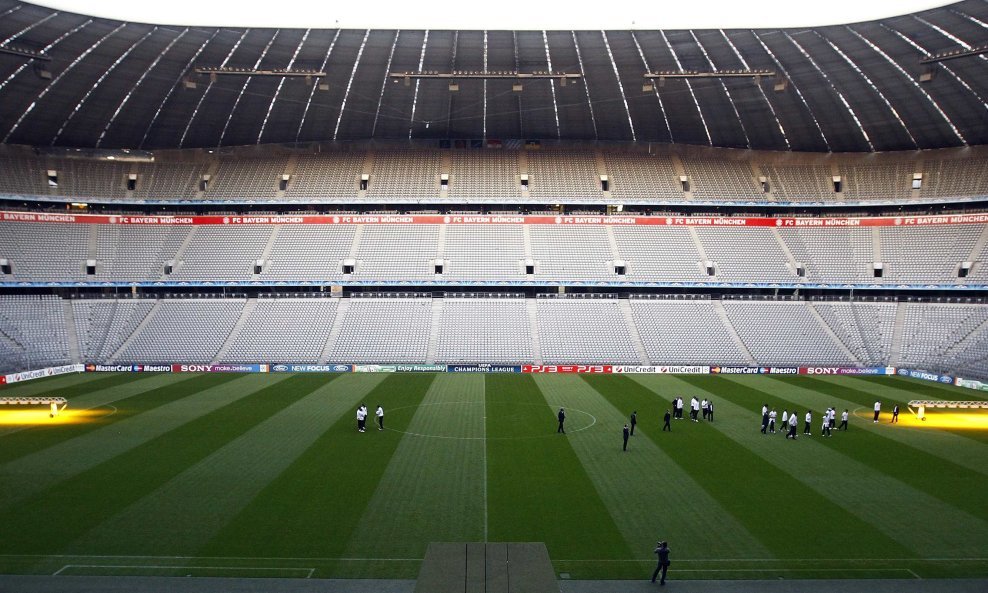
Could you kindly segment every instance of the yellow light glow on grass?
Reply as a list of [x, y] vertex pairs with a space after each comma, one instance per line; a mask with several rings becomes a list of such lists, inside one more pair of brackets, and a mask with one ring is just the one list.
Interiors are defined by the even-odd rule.
[[85, 410], [76, 410], [71, 408], [61, 409], [56, 417], [52, 418], [48, 406], [42, 408], [13, 406], [8, 409], [0, 408], [0, 426], [49, 426], [79, 424], [95, 422], [113, 413], [113, 409], [99, 408]]
[[[988, 430], [988, 411], [984, 410], [954, 411], [940, 411], [926, 408], [926, 420], [921, 420], [916, 416], [907, 412], [899, 415], [899, 425], [906, 427], [946, 429], [955, 430]], [[889, 422], [884, 414], [882, 422]]]

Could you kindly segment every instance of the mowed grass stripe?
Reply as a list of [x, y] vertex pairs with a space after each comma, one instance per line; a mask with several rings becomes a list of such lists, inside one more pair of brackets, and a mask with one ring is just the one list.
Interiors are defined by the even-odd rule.
[[[642, 375], [625, 378], [623, 382], [629, 396], [644, 401], [649, 397], [648, 391], [661, 394], [663, 413], [673, 396], [680, 395], [684, 398], [684, 420], [672, 422], [674, 432], [660, 435], [665, 452], [681, 466], [754, 537], [757, 544], [770, 550], [773, 556], [790, 559], [816, 558], [875, 557], [877, 551], [885, 552], [886, 545], [905, 554], [910, 554], [878, 531], [863, 523], [833, 500], [817, 491], [793, 475], [792, 469], [768, 463], [761, 454], [747, 443], [732, 437], [750, 429], [747, 419], [732, 410], [723, 393], [708, 393], [692, 384], [689, 377], [651, 376]], [[714, 400], [715, 422], [693, 422], [689, 420], [689, 400], [694, 395], [699, 399], [708, 398]], [[710, 557], [701, 553], [694, 556], [701, 559]]]
[[[897, 401], [900, 405], [900, 414], [911, 415], [906, 405], [912, 400], [985, 400], [983, 392], [956, 387], [945, 386], [937, 383], [902, 377], [848, 377], [847, 383], [841, 383], [838, 377], [822, 377], [819, 379], [836, 384], [843, 384], [853, 389], [868, 393], [871, 397], [864, 398], [854, 397], [867, 409], [863, 413], [871, 415], [876, 398], [882, 401], [881, 420], [888, 421], [891, 417], [892, 404]], [[925, 430], [926, 433], [951, 434], [966, 443], [973, 441], [988, 446], [988, 430], [943, 429]]]
[[292, 376], [271, 388], [283, 402], [283, 408], [135, 503], [124, 509], [73, 544], [72, 549], [105, 553], [169, 555], [193, 555], [204, 545], [261, 490], [290, 464], [322, 434], [326, 427], [339, 418], [341, 411], [326, 405], [329, 399], [340, 394], [331, 387], [339, 375], [308, 374]]
[[[774, 555], [761, 543], [694, 479], [693, 474], [669, 457], [665, 448], [668, 441], [682, 439], [685, 433], [659, 434], [661, 413], [664, 403], [659, 397], [622, 376], [600, 377], [586, 375], [581, 378], [576, 376], [537, 376], [535, 380], [554, 410], [565, 405], [570, 412], [570, 423], [582, 419], [582, 412], [592, 413], [597, 422], [592, 429], [572, 433], [567, 437], [633, 553], [631, 557], [644, 560], [642, 565], [621, 565], [622, 571], [607, 576], [627, 578], [641, 577], [654, 562], [653, 550], [658, 539], [675, 540], [677, 557], [730, 558], [765, 558]], [[622, 452], [622, 429], [633, 409], [638, 411], [638, 425], [627, 452]], [[699, 514], [689, 509], [703, 509]]]
[[[376, 557], [386, 547], [388, 556], [402, 558], [422, 558], [430, 542], [484, 541], [484, 376], [479, 374], [453, 373], [437, 375], [421, 404], [416, 407], [386, 408], [385, 424], [391, 431], [403, 427], [404, 434], [360, 520], [360, 528], [354, 532], [345, 552], [347, 557]], [[363, 573], [370, 566], [354, 566], [353, 577], [381, 576], [379, 570]], [[375, 409], [375, 402], [369, 402], [371, 412]]]
[[[117, 387], [109, 397], [120, 397], [117, 412], [82, 431], [63, 431], [58, 438], [43, 432], [31, 431], [16, 439], [19, 449], [28, 452], [0, 466], [5, 479], [0, 482], [0, 509], [28, 499], [45, 489], [105, 462], [186, 422], [188, 418], [226, 404], [244, 394], [236, 389], [221, 389], [232, 381], [244, 382], [248, 385], [259, 381], [228, 374], [184, 376], [162, 376], [153, 381], [139, 381]], [[211, 389], [218, 389], [217, 397], [210, 397]]]
[[[554, 434], [556, 429], [556, 410], [547, 404], [534, 380], [528, 375], [487, 375], [486, 379], [489, 541], [526, 542], [545, 542], [551, 558], [578, 559], [625, 559], [635, 557], [596, 490], [583, 465], [571, 446], [568, 436]], [[620, 450], [620, 433], [616, 433], [611, 447]]]
[[[367, 434], [356, 432], [355, 409], [362, 401], [370, 407], [379, 402], [387, 409], [402, 406], [417, 406], [428, 390], [434, 376], [430, 374], [371, 375], [355, 374], [344, 377], [346, 384], [340, 383], [341, 393], [332, 403], [346, 410], [313, 444], [251, 501], [201, 552], [202, 556], [335, 558], [341, 556], [356, 530], [362, 528], [361, 519], [401, 438], [401, 433], [393, 431], [377, 432], [369, 417]], [[345, 576], [345, 567], [338, 574], [334, 568], [317, 572], [317, 577]], [[389, 542], [382, 542], [381, 554], [387, 556]]]
[[0, 397], [11, 397], [37, 395], [45, 395], [69, 397], [65, 394], [74, 394], [83, 393], [80, 388], [102, 389], [125, 381], [125, 378], [134, 379], [140, 378], [140, 373], [73, 373], [16, 383], [0, 385]]
[[[988, 540], [988, 525], [976, 517], [952, 507], [896, 479], [855, 460], [819, 441], [820, 413], [814, 414], [812, 429], [814, 437], [800, 436], [798, 442], [788, 442], [780, 435], [760, 435], [761, 407], [764, 402], [779, 409], [793, 403], [751, 386], [750, 378], [736, 380], [715, 376], [684, 377], [679, 380], [716, 395], [723, 411], [747, 420], [741, 425], [724, 432], [734, 440], [753, 450], [768, 462], [787, 471], [799, 480], [855, 515], [885, 537], [874, 534], [867, 543], [880, 543], [871, 554], [857, 553], [851, 556], [882, 558], [900, 546], [916, 554], [925, 554], [933, 548], [943, 557], [982, 557], [984, 551], [983, 542]], [[936, 516], [937, 530], [924, 530], [923, 538], [917, 538], [916, 524], [908, 518], [915, 516], [916, 508]], [[802, 418], [807, 408], [799, 406], [798, 434], [802, 432]], [[843, 546], [853, 548], [855, 538], [848, 537]], [[854, 438], [854, 432], [835, 437]]]
[[32, 497], [29, 505], [22, 504], [0, 510], [0, 525], [4, 525], [5, 535], [0, 541], [1, 553], [54, 553], [63, 551], [74, 541], [112, 516], [123, 508], [151, 492], [285, 405], [287, 397], [279, 396], [280, 388], [266, 376], [248, 376], [236, 381], [237, 376], [230, 375], [224, 382], [207, 375], [200, 378], [200, 385], [214, 387], [195, 396], [206, 408], [210, 399], [219, 398], [225, 405], [208, 413], [187, 409], [183, 411], [180, 424], [168, 432], [139, 444], [100, 464], [60, 482]]
[[[115, 374], [110, 376], [100, 375], [93, 381], [93, 375], [79, 376], [74, 384], [57, 390], [43, 391], [35, 395], [52, 395], [66, 398], [68, 409], [73, 411], [104, 407], [121, 397], [119, 393], [124, 392], [132, 394], [152, 389], [147, 385], [156, 386], [162, 385], [170, 381], [161, 381], [162, 375], [140, 374]], [[92, 429], [96, 423], [60, 424], [54, 421], [51, 425], [29, 426], [0, 426], [0, 463], [23, 452], [17, 445], [19, 438], [26, 438], [27, 442], [41, 444], [45, 442], [52, 443], [80, 434]], [[26, 437], [13, 437], [21, 433], [36, 433]], [[177, 381], [177, 376], [163, 375], [166, 379]], [[113, 409], [106, 407], [105, 412], [110, 413]], [[45, 438], [39, 438], [39, 434], [43, 434]], [[0, 393], [4, 398], [10, 396]], [[5, 411], [0, 408], [0, 415]]]
[[[909, 448], [904, 451], [910, 454], [915, 451], [919, 458], [913, 459], [909, 456], [896, 455], [896, 459], [911, 459], [912, 467], [909, 476], [929, 475], [915, 471], [916, 467], [928, 468], [932, 466], [943, 467], [949, 477], [955, 474], [955, 467], [962, 476], [974, 471], [981, 480], [988, 476], [988, 444], [961, 437], [954, 432], [930, 428], [921, 428], [890, 424], [891, 417], [889, 399], [883, 399], [883, 406], [886, 410], [877, 426], [871, 421], [872, 408], [876, 395], [874, 391], [864, 391], [857, 388], [858, 383], [835, 382], [811, 377], [793, 378], [772, 377], [772, 380], [782, 382], [788, 400], [799, 397], [800, 401], [812, 402], [818, 413], [828, 405], [836, 405], [839, 415], [845, 408], [850, 410], [849, 427], [865, 431]], [[862, 407], [871, 399], [871, 404], [856, 416], [853, 411]], [[900, 409], [900, 416], [905, 417], [911, 414], [903, 405]], [[766, 377], [759, 377], [758, 381], [771, 380]], [[936, 458], [923, 458], [924, 454]], [[756, 386], [760, 383], [752, 382]]]

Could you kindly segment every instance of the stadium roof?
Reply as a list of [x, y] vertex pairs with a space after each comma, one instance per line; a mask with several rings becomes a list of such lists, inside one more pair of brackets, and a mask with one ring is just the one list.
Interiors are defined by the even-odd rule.
[[[987, 55], [988, 1], [970, 0], [913, 14], [851, 25], [774, 29], [511, 31], [443, 30], [223, 28], [142, 24], [88, 17], [10, 0], [0, 0], [0, 136], [3, 142], [41, 146], [162, 149], [319, 141], [345, 142], [372, 139], [527, 139], [620, 142], [671, 142], [754, 149], [814, 151], [875, 151], [943, 148], [988, 142], [988, 59]], [[656, 78], [646, 91], [644, 73], [755, 71], [775, 72], [757, 77]], [[479, 79], [477, 74], [550, 72], [578, 75], [576, 80]], [[326, 77], [243, 76], [222, 69], [324, 71]], [[476, 73], [455, 78], [389, 78], [389, 72]], [[197, 67], [222, 71], [213, 76], [194, 73]]]
[[465, 7], [462, 0], [366, 0], [362, 2], [314, 2], [310, 0], [238, 0], [235, 11], [223, 0], [170, 0], [166, 2], [137, 2], [129, 0], [35, 0], [31, 3], [59, 10], [130, 22], [169, 25], [223, 27], [391, 29], [478, 30], [575, 30], [763, 28], [821, 26], [859, 22], [901, 15], [950, 4], [950, 0], [832, 0], [817, 3], [786, 0], [693, 0], [686, 2], [651, 3], [640, 0], [608, 0], [606, 6], [589, 9], [562, 9], [558, 1], [498, 0], [496, 11], [478, 5]]

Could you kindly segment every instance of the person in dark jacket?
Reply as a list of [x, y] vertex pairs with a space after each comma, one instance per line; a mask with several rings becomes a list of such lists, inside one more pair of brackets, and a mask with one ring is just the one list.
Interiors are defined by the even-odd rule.
[[660, 585], [664, 585], [665, 583], [667, 572], [670, 562], [669, 558], [670, 550], [666, 541], [659, 541], [654, 551], [658, 558], [657, 566], [652, 576], [651, 582], [654, 583], [661, 573]]
[[565, 434], [564, 425], [565, 417], [566, 417], [563, 406], [561, 407], [557, 415], [558, 419], [558, 423], [557, 434], [560, 433]]
[[630, 434], [630, 430], [628, 424], [625, 424], [623, 430], [623, 451], [626, 451]]
[[634, 433], [637, 422], [637, 412], [633, 411], [630, 417], [630, 435], [634, 437]]

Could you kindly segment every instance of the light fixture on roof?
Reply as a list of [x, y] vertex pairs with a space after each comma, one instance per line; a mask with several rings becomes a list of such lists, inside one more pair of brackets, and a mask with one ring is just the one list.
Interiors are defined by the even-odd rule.
[[645, 81], [642, 86], [642, 92], [645, 93], [650, 93], [654, 91], [654, 85], [652, 81]]
[[290, 68], [280, 69], [264, 69], [229, 67], [202, 67], [198, 66], [193, 69], [195, 73], [201, 75], [209, 75], [212, 82], [219, 76], [278, 77], [299, 78], [303, 78], [310, 83], [313, 78], [322, 78], [326, 76], [326, 72], [312, 69], [294, 69]]
[[454, 71], [449, 72], [427, 71], [411, 72], [413, 71], [392, 72], [387, 75], [396, 82], [400, 79], [404, 80], [405, 86], [409, 86], [412, 79], [444, 79], [454, 81], [458, 85], [464, 80], [476, 79], [485, 80], [511, 80], [515, 81], [534, 80], [558, 80], [561, 86], [565, 86], [569, 83], [578, 81], [582, 78], [582, 74], [576, 73], [544, 71], [534, 71], [530, 73], [513, 71]]
[[784, 92], [787, 88], [789, 83], [788, 78], [780, 77], [775, 82], [773, 88], [774, 92]]
[[933, 80], [935, 71], [933, 67], [928, 66], [924, 70], [919, 77], [919, 82], [924, 83], [930, 82]]
[[0, 53], [10, 55], [18, 56], [32, 60], [51, 61], [51, 57], [45, 54], [31, 50], [8, 45], [4, 45], [0, 44]]
[[755, 69], [747, 69], [745, 70], [705, 71], [685, 70], [675, 70], [652, 72], [647, 72], [642, 76], [646, 79], [658, 79], [661, 81], [666, 78], [759, 78], [763, 76], [767, 77], [776, 75], [775, 70]]
[[927, 64], [967, 57], [988, 53], [988, 43], [966, 48], [960, 48], [930, 55], [920, 60], [920, 64]]

